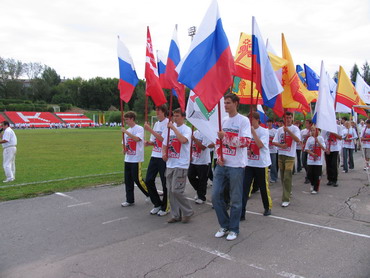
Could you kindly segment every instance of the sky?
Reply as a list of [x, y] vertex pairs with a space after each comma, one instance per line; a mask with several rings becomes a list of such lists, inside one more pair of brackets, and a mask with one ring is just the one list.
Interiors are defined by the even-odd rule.
[[[85, 80], [99, 76], [106, 78], [118, 78], [117, 35], [124, 42], [131, 54], [139, 78], [144, 79], [146, 36], [146, 27], [150, 27], [154, 50], [161, 50], [167, 53], [175, 24], [178, 24], [178, 36], [181, 56], [185, 56], [192, 41], [188, 35], [188, 27], [199, 26], [212, 0], [107, 0], [103, 1], [85, 0], [24, 0], [10, 1], [0, 0], [1, 15], [0, 20], [0, 58], [12, 58], [25, 62], [36, 62], [50, 66], [63, 78], [81, 77]], [[252, 16], [255, 16], [264, 40], [268, 39], [277, 54], [281, 57], [281, 34], [284, 34], [295, 64], [306, 64], [319, 74], [322, 59], [331, 77], [342, 65], [348, 75], [356, 62], [360, 69], [366, 60], [370, 63], [370, 0], [344, 0], [329, 1], [321, 0], [253, 0], [218, 0], [219, 9], [224, 28], [229, 41], [232, 53], [235, 54], [240, 32], [252, 33]]]

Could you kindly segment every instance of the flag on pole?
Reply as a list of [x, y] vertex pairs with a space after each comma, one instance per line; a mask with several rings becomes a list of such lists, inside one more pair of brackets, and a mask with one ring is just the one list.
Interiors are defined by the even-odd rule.
[[370, 87], [364, 80], [358, 72], [356, 78], [356, 83], [355, 87], [357, 92], [358, 92], [360, 97], [365, 103], [370, 104]]
[[276, 114], [281, 114], [279, 110], [282, 110], [280, 104], [281, 95], [283, 88], [280, 83], [275, 73], [272, 65], [270, 61], [268, 53], [262, 36], [255, 18], [253, 15], [252, 20], [252, 35], [253, 51], [252, 55], [253, 55], [254, 66], [256, 73], [256, 77], [252, 80], [256, 80], [257, 86], [260, 90], [263, 101], [265, 105], [273, 109]]
[[157, 50], [157, 61], [158, 69], [159, 81], [162, 89], [170, 89], [170, 86], [167, 81], [166, 72], [166, 59], [165, 54], [163, 51], [159, 50]]
[[318, 91], [319, 87], [320, 78], [308, 65], [304, 64], [305, 73], [307, 85], [307, 89], [311, 91]]
[[303, 84], [307, 83], [306, 82], [306, 75], [303, 69], [300, 65], [296, 65], [296, 71], [298, 75], [298, 76]]
[[176, 70], [179, 74], [178, 81], [190, 88], [199, 96], [208, 111], [212, 110], [233, 82], [234, 62], [227, 37], [224, 31], [218, 7], [217, 1], [213, 0], [191, 44], [189, 51], [177, 66]]
[[267, 126], [267, 120], [269, 119], [267, 115], [266, 115], [262, 106], [258, 104], [257, 107], [257, 112], [259, 113], [260, 117], [261, 126], [266, 128]]
[[177, 38], [177, 25], [176, 25], [170, 45], [167, 61], [166, 72], [166, 76], [169, 87], [172, 91], [173, 95], [175, 95], [178, 99], [179, 104], [182, 111], [185, 111], [185, 85], [178, 83], [178, 74], [175, 70], [181, 59], [178, 41]]
[[156, 106], [159, 106], [167, 102], [160, 84], [157, 66], [154, 55], [153, 50], [151, 37], [149, 27], [147, 27], [147, 34], [146, 57], [145, 71], [146, 85], [146, 95], [151, 97]]
[[[360, 97], [354, 86], [342, 67], [341, 65], [340, 67], [338, 77], [336, 100], [336, 102], [337, 102], [341, 103], [348, 107], [352, 109], [353, 105], [366, 105], [365, 103]], [[362, 109], [358, 108], [354, 108], [354, 111], [361, 114], [365, 116], [367, 116], [366, 112]]]
[[319, 91], [315, 109], [315, 114], [313, 118], [313, 122], [316, 122], [316, 126], [321, 129], [330, 132], [337, 133], [336, 114], [335, 115], [334, 101], [332, 97], [331, 97], [329, 81], [327, 77], [326, 72], [324, 67], [324, 63], [322, 60], [321, 67], [320, 78], [318, 87]]
[[296, 72], [293, 60], [285, 40], [284, 34], [282, 34], [282, 50], [283, 58], [287, 60], [288, 64], [283, 67], [283, 71], [282, 80], [284, 90], [282, 96], [283, 108], [291, 108], [298, 111], [304, 111], [309, 112], [310, 110], [309, 104], [303, 92], [308, 90], [303, 86]]
[[[191, 90], [190, 93], [187, 104], [186, 111], [186, 118], [190, 123], [204, 134], [211, 142], [215, 143], [218, 138], [217, 134], [218, 130], [218, 105], [213, 109], [209, 112], [204, 105], [198, 96]], [[220, 99], [221, 117], [221, 121], [226, 115], [224, 107], [224, 100], [223, 98]]]
[[117, 44], [117, 48], [119, 68], [120, 80], [119, 78], [118, 88], [120, 92], [120, 97], [124, 102], [128, 103], [132, 96], [134, 90], [139, 80], [136, 73], [132, 58], [127, 48], [122, 41], [118, 37]]

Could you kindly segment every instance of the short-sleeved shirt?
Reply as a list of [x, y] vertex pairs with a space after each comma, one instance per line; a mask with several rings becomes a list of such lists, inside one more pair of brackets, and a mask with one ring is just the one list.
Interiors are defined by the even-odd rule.
[[[162, 158], [162, 142], [157, 139], [152, 133], [150, 137], [150, 143], [151, 141], [154, 145], [152, 151], [152, 157], [161, 158]], [[154, 131], [163, 137], [164, 137], [164, 133], [167, 132], [168, 124], [168, 118], [166, 118], [161, 121], [157, 121], [154, 126], [153, 129]]]
[[[225, 136], [223, 140], [222, 153], [223, 153], [224, 165], [230, 167], [245, 167], [247, 164], [247, 147], [237, 147], [233, 146], [233, 142], [238, 142], [242, 138], [251, 138], [250, 122], [248, 118], [238, 113], [238, 114], [232, 117], [227, 116], [223, 119], [222, 124], [222, 129], [225, 133]], [[217, 149], [219, 149], [221, 145], [217, 144]]]
[[[166, 163], [167, 168], [175, 168], [188, 169], [190, 162], [190, 149], [191, 133], [191, 129], [184, 124], [178, 127], [174, 122], [174, 125], [177, 129], [188, 141], [184, 144], [181, 143], [172, 129], [170, 130], [170, 134], [168, 146], [168, 159]], [[167, 146], [167, 133], [165, 133], [163, 145]]]
[[[307, 129], [304, 129], [300, 131], [301, 133], [301, 141], [303, 145], [303, 149], [304, 151], [305, 145], [305, 144], [307, 140], [310, 136], [310, 130], [306, 128]], [[297, 146], [297, 150], [299, 145], [300, 149], [302, 149], [300, 146], [300, 144], [298, 144]]]
[[248, 148], [248, 157], [247, 166], [260, 168], [264, 168], [269, 166], [270, 164], [271, 166], [271, 161], [269, 149], [269, 130], [260, 126], [255, 131], [258, 137], [263, 144], [263, 148], [259, 148], [256, 144], [254, 137], [252, 136], [251, 142]]
[[277, 133], [277, 129], [273, 128], [269, 129], [268, 128], [269, 134], [269, 150], [270, 154], [274, 154], [277, 153], [277, 147], [272, 144], [272, 142], [274, 138], [276, 133]]
[[[326, 147], [329, 148], [330, 152], [333, 152], [340, 151], [342, 147], [341, 140], [337, 138], [334, 134], [323, 130], [321, 134], [321, 135], [324, 139], [326, 144]], [[341, 137], [342, 137], [342, 127], [338, 125], [337, 126], [337, 133], [335, 133]]]
[[134, 163], [143, 162], [144, 160], [144, 128], [138, 125], [135, 125], [134, 127], [127, 129], [127, 131], [135, 136], [139, 137], [141, 140], [137, 142], [130, 137], [126, 134], [124, 135], [125, 143], [126, 154], [125, 155], [125, 162], [129, 162]]
[[[279, 155], [283, 155], [291, 157], [295, 157], [296, 155], [296, 147], [297, 143], [293, 139], [287, 132], [284, 132], [284, 127], [280, 127], [277, 132], [274, 138], [273, 142], [275, 142], [281, 144], [287, 144], [287, 146], [285, 149], [278, 147], [278, 149]], [[300, 140], [301, 140], [301, 135], [300, 131], [297, 126], [293, 125], [292, 125], [288, 127], [291, 132]]]
[[[370, 128], [367, 128], [366, 126], [362, 129], [361, 138], [370, 138]], [[370, 141], [363, 141], [361, 142], [363, 147], [364, 148], [370, 148]]]
[[[305, 150], [309, 150], [318, 155], [318, 157], [316, 157], [310, 154], [308, 154], [307, 159], [307, 165], [322, 165], [323, 163], [323, 151], [319, 144], [315, 142], [315, 138], [312, 136], [311, 136], [306, 140]], [[325, 148], [326, 148], [325, 142], [323, 137], [319, 135], [317, 138], [320, 144]]]
[[[354, 140], [358, 138], [356, 131], [351, 127], [349, 129], [345, 128], [342, 131], [343, 144], [343, 148], [355, 149], [355, 145]], [[348, 139], [345, 138], [349, 137], [348, 138]]]
[[196, 139], [200, 141], [202, 145], [207, 148], [203, 150], [196, 144], [194, 140], [193, 139], [192, 146], [192, 159], [191, 163], [197, 165], [207, 165], [211, 162], [210, 157], [210, 150], [207, 146], [211, 144], [211, 142], [198, 130], [196, 130], [193, 135]]
[[4, 131], [2, 138], [2, 139], [7, 141], [7, 142], [2, 144], [3, 148], [6, 148], [12, 146], [16, 146], [17, 144], [17, 138], [13, 130], [9, 127], [7, 127]]

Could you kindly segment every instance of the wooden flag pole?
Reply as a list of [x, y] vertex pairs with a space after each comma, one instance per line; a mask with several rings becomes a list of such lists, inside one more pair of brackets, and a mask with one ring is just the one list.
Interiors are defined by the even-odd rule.
[[[169, 110], [169, 114], [168, 119], [169, 117], [169, 122], [172, 121], [172, 114], [173, 98], [173, 94], [171, 89], [170, 94], [170, 101]], [[166, 147], [167, 145], [166, 153], [167, 158], [168, 156], [169, 145], [168, 147], [170, 136], [170, 129], [168, 126], [167, 135]]]
[[[121, 118], [121, 125], [123, 128], [125, 124], [124, 121], [124, 104], [122, 99], [120, 97], [120, 102]], [[123, 143], [122, 144], [124, 152], [126, 150], [125, 145], [125, 140], [124, 133], [122, 133], [122, 141]]]
[[[218, 103], [218, 123], [220, 133], [222, 131], [221, 118], [221, 113], [220, 100]], [[223, 143], [221, 139], [220, 142], [221, 140], [220, 145], [220, 156], [222, 162], [223, 160]]]

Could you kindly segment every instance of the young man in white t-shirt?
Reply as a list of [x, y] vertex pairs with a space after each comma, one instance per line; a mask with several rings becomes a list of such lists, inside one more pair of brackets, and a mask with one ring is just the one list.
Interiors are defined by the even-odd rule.
[[[240, 101], [238, 96], [229, 92], [224, 97], [224, 102], [225, 110], [229, 115], [222, 120], [222, 131], [218, 131], [218, 139], [216, 143], [217, 161], [217, 165], [214, 172], [214, 176], [212, 192], [212, 203], [221, 229], [216, 232], [215, 237], [220, 238], [227, 234], [226, 240], [235, 240], [239, 233], [239, 225], [242, 209], [242, 204], [244, 169], [247, 163], [247, 148], [250, 142], [251, 132], [249, 119], [238, 113], [237, 109]], [[223, 195], [226, 184], [230, 184], [230, 215], [227, 211], [226, 204]]]
[[135, 200], [134, 197], [134, 183], [136, 183], [139, 189], [143, 192], [146, 197], [149, 197], [148, 191], [145, 182], [143, 181], [141, 173], [142, 163], [144, 160], [144, 129], [135, 123], [136, 117], [136, 112], [130, 111], [125, 113], [124, 118], [125, 122], [130, 127], [127, 129], [122, 126], [121, 130], [124, 135], [124, 143], [123, 152], [125, 155], [124, 178], [126, 191], [126, 201], [121, 204], [122, 207], [128, 207], [134, 205]]
[[202, 204], [206, 201], [207, 185], [209, 166], [211, 161], [210, 150], [208, 147], [212, 143], [197, 129], [192, 136], [192, 145], [191, 149], [192, 157], [189, 168], [188, 173], [188, 178], [190, 183], [193, 187], [197, 193], [195, 200], [195, 204]]
[[[145, 122], [144, 129], [151, 133], [149, 141], [145, 141], [145, 146], [153, 146], [151, 158], [148, 166], [147, 173], [145, 181], [151, 201], [154, 206], [150, 213], [152, 215], [165, 216], [169, 211], [169, 204], [168, 197], [165, 174], [166, 166], [166, 162], [162, 158], [162, 146], [164, 134], [168, 131], [168, 118], [166, 118], [167, 112], [167, 107], [165, 103], [163, 105], [156, 107], [156, 115], [158, 120], [152, 129], [149, 124]], [[159, 195], [155, 183], [155, 179], [159, 172], [162, 185], [163, 195], [162, 201]]]
[[321, 175], [322, 175], [323, 153], [326, 147], [325, 142], [323, 137], [319, 135], [319, 130], [315, 126], [311, 126], [311, 130], [310, 132], [311, 136], [307, 140], [305, 146], [305, 150], [308, 154], [307, 161], [307, 167], [308, 177], [311, 183], [311, 194], [317, 194], [319, 190]]
[[3, 121], [0, 126], [1, 130], [0, 133], [3, 131], [2, 137], [0, 141], [3, 147], [3, 166], [6, 178], [5, 177], [4, 183], [11, 182], [15, 180], [15, 159], [17, 148], [16, 149], [17, 143], [17, 138], [13, 130], [11, 129], [8, 121]]
[[258, 112], [252, 112], [252, 124], [251, 129], [252, 139], [247, 151], [248, 155], [247, 164], [245, 168], [245, 172], [243, 188], [243, 200], [241, 220], [245, 220], [245, 214], [247, 202], [251, 191], [251, 187], [252, 183], [259, 188], [264, 208], [264, 216], [271, 215], [272, 202], [269, 189], [269, 183], [268, 168], [271, 164], [269, 149], [269, 131], [259, 125], [260, 120], [260, 116]]
[[293, 125], [293, 115], [291, 112], [287, 111], [284, 116], [285, 116], [285, 126], [279, 128], [277, 132], [273, 141], [273, 144], [278, 147], [278, 161], [283, 189], [282, 202], [281, 206], [285, 207], [289, 206], [290, 202], [291, 193], [292, 187], [292, 174], [295, 160], [296, 152], [296, 145], [300, 142], [301, 136], [300, 131], [297, 126]]
[[169, 192], [169, 197], [171, 209], [171, 218], [166, 222], [171, 223], [175, 223], [180, 221], [183, 223], [188, 223], [191, 217], [194, 213], [189, 201], [184, 194], [187, 174], [190, 162], [190, 151], [191, 129], [185, 125], [185, 112], [182, 112], [180, 108], [173, 110], [173, 119], [174, 123], [170, 122], [167, 124], [170, 129], [169, 139], [167, 134], [165, 134], [162, 147], [162, 157], [165, 162], [166, 160], [166, 182]]
[[271, 161], [270, 172], [270, 182], [273, 183], [277, 182], [278, 177], [277, 166], [278, 161], [277, 158], [277, 147], [272, 144], [272, 142], [278, 130], [273, 127], [273, 121], [274, 120], [270, 119], [268, 121], [267, 119], [267, 124], [269, 135], [269, 149]]

